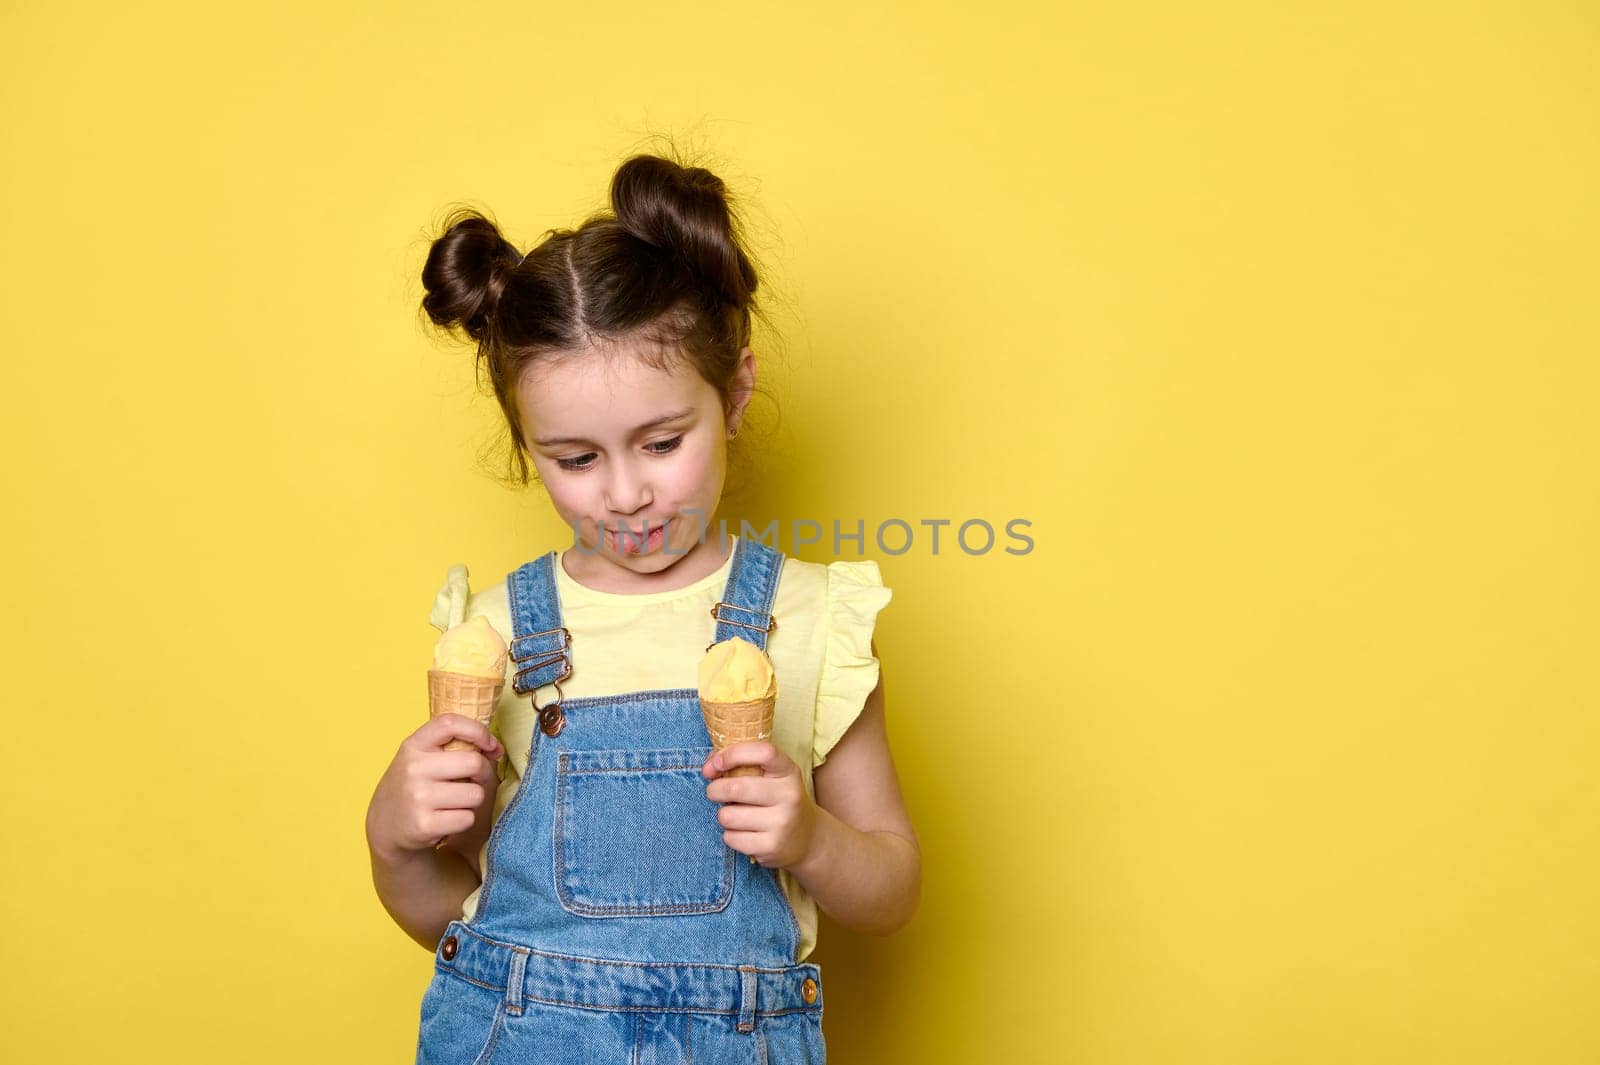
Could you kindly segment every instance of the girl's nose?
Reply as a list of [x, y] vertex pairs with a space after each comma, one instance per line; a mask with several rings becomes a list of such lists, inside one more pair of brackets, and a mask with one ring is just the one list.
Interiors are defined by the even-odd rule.
[[612, 467], [613, 473], [607, 487], [606, 504], [613, 514], [629, 515], [652, 502], [652, 497], [644, 477], [624, 463], [614, 463]]

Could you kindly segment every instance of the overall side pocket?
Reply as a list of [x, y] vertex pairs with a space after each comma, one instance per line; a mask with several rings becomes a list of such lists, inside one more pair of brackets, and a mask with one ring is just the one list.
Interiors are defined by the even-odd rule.
[[424, 996], [421, 1008], [416, 1065], [488, 1065], [504, 1028], [504, 994], [480, 987], [450, 972], [438, 969]]
[[563, 750], [558, 759], [553, 841], [556, 882], [560, 904], [575, 915], [595, 917], [701, 914], [724, 910], [733, 895], [736, 853], [723, 842], [716, 804], [706, 797], [701, 768], [713, 748], [705, 747], [644, 750]]

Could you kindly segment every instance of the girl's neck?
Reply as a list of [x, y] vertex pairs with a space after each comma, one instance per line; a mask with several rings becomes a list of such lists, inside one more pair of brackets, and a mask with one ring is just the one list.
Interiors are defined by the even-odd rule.
[[659, 571], [642, 573], [629, 570], [598, 554], [587, 554], [568, 548], [558, 557], [562, 568], [571, 580], [593, 591], [611, 594], [645, 594], [672, 591], [691, 585], [720, 569], [732, 554], [737, 537], [731, 534], [725, 538], [710, 535], [702, 542], [696, 542], [686, 554], [658, 556], [672, 559], [671, 563]]

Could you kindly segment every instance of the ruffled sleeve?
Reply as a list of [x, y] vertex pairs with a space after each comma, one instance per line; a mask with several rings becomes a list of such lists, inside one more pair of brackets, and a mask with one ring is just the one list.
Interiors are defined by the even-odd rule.
[[877, 615], [892, 598], [891, 590], [883, 586], [877, 562], [868, 560], [858, 562], [838, 561], [828, 564], [823, 626], [826, 631], [825, 652], [814, 717], [812, 756], [813, 767], [822, 764], [831, 749], [859, 716], [868, 695], [877, 686], [880, 664], [870, 649]]

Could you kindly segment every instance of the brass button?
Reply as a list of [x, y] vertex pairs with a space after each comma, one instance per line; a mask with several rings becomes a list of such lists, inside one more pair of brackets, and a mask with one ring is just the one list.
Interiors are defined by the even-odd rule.
[[806, 1004], [814, 1004], [816, 1000], [818, 988], [816, 983], [813, 979], [808, 977], [803, 982], [801, 988], [801, 995]]
[[441, 951], [443, 958], [447, 961], [451, 960], [455, 957], [458, 947], [458, 943], [455, 935], [449, 935], [443, 941], [441, 947]]
[[565, 723], [564, 714], [559, 705], [551, 705], [539, 710], [540, 729], [546, 736], [554, 737], [562, 731]]

